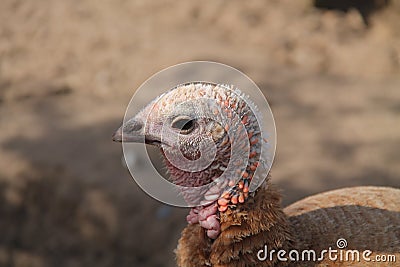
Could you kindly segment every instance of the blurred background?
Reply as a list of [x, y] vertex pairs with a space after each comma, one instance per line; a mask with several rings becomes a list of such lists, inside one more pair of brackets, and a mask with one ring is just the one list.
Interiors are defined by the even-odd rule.
[[139, 189], [121, 162], [122, 146], [111, 141], [111, 135], [121, 123], [127, 105], [136, 88], [157, 71], [178, 63], [194, 60], [213, 60], [230, 65], [244, 72], [258, 84], [269, 101], [276, 120], [278, 139], [276, 159], [272, 171], [272, 181], [282, 188], [284, 206], [309, 195], [331, 189], [360, 185], [400, 186], [400, 1], [370, 0], [296, 0], [155, 1], [101, 0], [70, 1], [44, 0], [40, 1], [2, 0], [0, 4], [0, 266], [15, 267], [80, 266], [174, 266], [174, 250], [188, 210], [164, 205], [152, 199]]

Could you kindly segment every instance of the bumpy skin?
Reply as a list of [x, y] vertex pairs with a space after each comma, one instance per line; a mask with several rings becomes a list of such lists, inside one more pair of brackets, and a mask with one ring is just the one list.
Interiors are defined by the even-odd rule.
[[[203, 229], [197, 225], [190, 225], [183, 230], [176, 252], [178, 267], [201, 266], [223, 266], [227, 267], [246, 266], [339, 266], [399, 266], [400, 254], [400, 189], [380, 187], [356, 187], [332, 191], [310, 197], [297, 202], [282, 210], [279, 204], [280, 194], [272, 187], [263, 187], [256, 193], [255, 197], [227, 212], [221, 218], [222, 232], [214, 242], [205, 236]], [[266, 244], [269, 250], [278, 250], [282, 248], [288, 251], [294, 248], [299, 251], [314, 249], [317, 253], [329, 247], [336, 249], [336, 240], [344, 237], [348, 243], [347, 250], [370, 250], [374, 252], [369, 256], [372, 260], [377, 254], [395, 255], [396, 262], [387, 262], [380, 265], [376, 262], [360, 260], [360, 262], [331, 261], [326, 257], [321, 261], [286, 262], [278, 261], [259, 261], [256, 257], [258, 251]]]
[[[221, 229], [219, 218], [219, 213], [224, 213], [230, 206], [245, 202], [251, 193], [249, 188], [260, 182], [266, 177], [271, 162], [265, 152], [269, 146], [268, 141], [262, 133], [257, 116], [258, 110], [248, 97], [239, 90], [230, 86], [199, 82], [195, 82], [178, 86], [160, 96], [147, 105], [144, 109], [126, 123], [117, 133], [114, 139], [129, 142], [139, 142], [141, 136], [143, 141], [160, 146], [165, 159], [166, 166], [173, 183], [186, 188], [180, 192], [190, 206], [196, 206], [187, 217], [189, 223], [198, 223], [207, 230], [207, 236], [213, 239], [217, 238]], [[202, 160], [212, 159], [200, 168]], [[202, 188], [198, 192], [196, 188]], [[187, 129], [182, 129], [185, 125]]]

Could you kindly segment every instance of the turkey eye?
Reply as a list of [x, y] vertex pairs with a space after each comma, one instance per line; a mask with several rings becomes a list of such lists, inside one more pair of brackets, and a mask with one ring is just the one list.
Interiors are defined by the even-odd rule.
[[181, 118], [176, 118], [172, 123], [172, 127], [179, 130], [181, 134], [189, 134], [193, 129], [195, 124], [194, 119], [188, 118], [183, 118], [179, 117]]

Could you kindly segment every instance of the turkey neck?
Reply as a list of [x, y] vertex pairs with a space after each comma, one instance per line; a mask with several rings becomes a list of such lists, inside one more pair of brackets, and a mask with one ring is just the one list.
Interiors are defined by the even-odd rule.
[[[255, 260], [255, 256], [259, 250], [267, 246], [269, 251], [273, 250], [277, 251], [281, 249], [288, 251], [294, 247], [294, 240], [288, 220], [281, 207], [281, 195], [275, 187], [269, 184], [269, 182], [265, 182], [257, 191], [254, 197], [250, 197], [245, 203], [238, 205], [232, 209], [230, 208], [225, 212], [220, 214], [221, 232], [218, 238], [212, 242], [208, 242], [210, 245], [209, 251], [213, 252], [209, 256], [211, 263], [220, 263], [232, 261], [227, 257], [237, 256], [244, 251], [251, 251], [253, 260]], [[271, 266], [285, 266], [284, 263], [278, 261], [275, 257]], [[257, 262], [254, 262], [255, 266], [257, 266]]]

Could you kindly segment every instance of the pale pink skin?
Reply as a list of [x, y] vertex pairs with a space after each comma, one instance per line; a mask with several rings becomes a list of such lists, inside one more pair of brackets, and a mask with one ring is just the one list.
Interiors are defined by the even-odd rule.
[[217, 203], [214, 203], [210, 205], [205, 207], [200, 207], [192, 208], [187, 218], [188, 223], [192, 224], [199, 223], [201, 227], [205, 228], [207, 231], [207, 236], [212, 239], [216, 239], [220, 233], [221, 229], [220, 227], [220, 223], [216, 214], [217, 212], [218, 207]]

